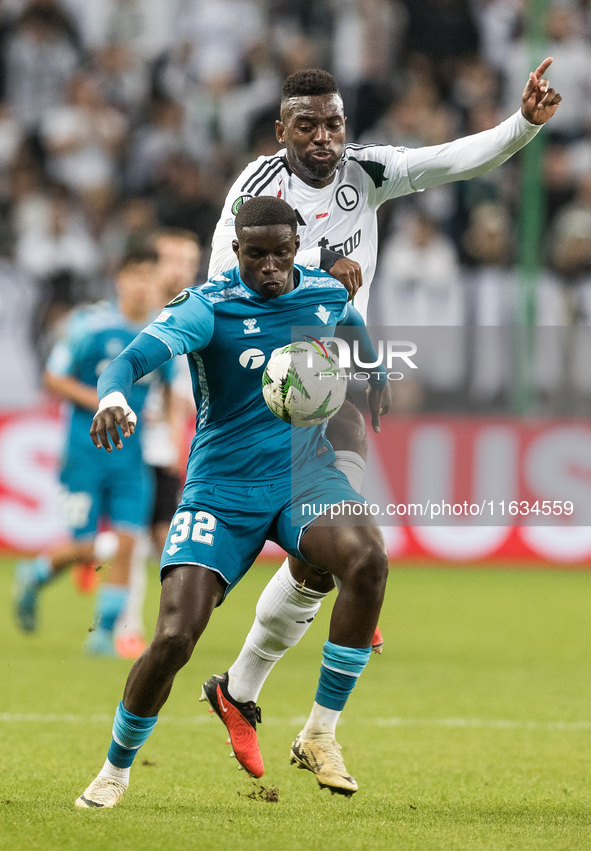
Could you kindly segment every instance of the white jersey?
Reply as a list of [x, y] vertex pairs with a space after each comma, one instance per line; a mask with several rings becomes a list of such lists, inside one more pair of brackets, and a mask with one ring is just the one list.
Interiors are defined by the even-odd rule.
[[355, 306], [365, 319], [371, 285], [377, 261], [378, 240], [376, 211], [385, 201], [460, 179], [467, 179], [484, 173], [501, 164], [533, 138], [541, 127], [529, 123], [519, 111], [495, 128], [445, 144], [414, 149], [384, 145], [365, 145], [347, 144], [333, 181], [324, 188], [312, 188], [291, 172], [284, 149], [273, 156], [262, 156], [248, 165], [230, 188], [213, 237], [209, 277], [237, 265], [231, 242], [235, 237], [235, 215], [240, 205], [252, 196], [271, 195], [282, 198], [296, 211], [301, 245], [296, 259], [300, 265], [330, 268], [336, 260], [327, 262], [329, 255], [322, 256], [323, 249], [349, 257], [360, 264], [363, 276], [363, 285], [355, 297]]

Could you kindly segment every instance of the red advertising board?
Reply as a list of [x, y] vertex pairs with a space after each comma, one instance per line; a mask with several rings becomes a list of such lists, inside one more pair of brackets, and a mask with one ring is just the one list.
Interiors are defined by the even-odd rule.
[[[524, 559], [585, 567], [591, 563], [591, 427], [580, 421], [437, 417], [405, 418], [385, 417], [379, 436], [368, 431], [370, 450], [364, 491], [368, 501], [392, 512], [381, 522], [392, 559], [423, 558], [465, 563], [486, 560]], [[62, 423], [58, 410], [45, 408], [0, 416], [0, 549], [7, 551], [36, 552], [56, 542], [64, 533], [56, 500], [56, 474], [62, 439]], [[560, 503], [561, 517], [554, 512], [547, 521], [541, 511], [556, 509]], [[279, 548], [267, 546], [265, 554], [276, 555]], [[573, 504], [573, 512], [565, 514], [567, 504]], [[424, 513], [419, 520], [418, 505]]]

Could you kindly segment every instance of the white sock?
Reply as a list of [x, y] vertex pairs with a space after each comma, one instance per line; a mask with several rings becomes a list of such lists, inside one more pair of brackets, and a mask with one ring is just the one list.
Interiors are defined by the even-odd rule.
[[299, 585], [292, 576], [286, 559], [280, 568], [264, 589], [257, 604], [255, 620], [238, 657], [229, 670], [228, 689], [233, 698], [239, 702], [256, 701], [267, 677], [275, 664], [284, 654], [289, 647], [295, 646], [310, 626], [326, 594], [308, 589]]
[[127, 787], [129, 785], [130, 767], [124, 768], [120, 768], [115, 766], [107, 759], [104, 764], [97, 777], [103, 777], [117, 780], [118, 781]]
[[146, 535], [141, 534], [138, 538], [133, 549], [129, 582], [129, 592], [126, 607], [118, 619], [115, 630], [117, 635], [124, 633], [130, 635], [144, 635], [143, 611], [147, 586], [147, 577], [146, 562], [149, 550], [149, 541]]
[[347, 450], [335, 450], [335, 466], [346, 475], [352, 488], [360, 494], [366, 467], [366, 461], [358, 453]]
[[[279, 570], [267, 585], [257, 603], [256, 618], [238, 658], [230, 668], [228, 688], [233, 698], [239, 702], [256, 701], [267, 677], [277, 661], [281, 658], [289, 647], [295, 646], [308, 629], [320, 606], [320, 602], [327, 595], [300, 586], [293, 578], [286, 559]], [[366, 462], [358, 453], [346, 450], [337, 450], [335, 464], [347, 477], [354, 490], [360, 491]], [[335, 578], [338, 591], [341, 582]]]
[[[360, 494], [366, 466], [366, 461], [358, 453], [347, 450], [335, 450], [335, 466], [346, 475], [351, 486]], [[337, 591], [337, 594], [340, 591], [342, 584], [341, 580], [335, 576], [333, 576]]]
[[93, 551], [94, 557], [100, 564], [104, 562], [110, 562], [116, 554], [118, 547], [118, 536], [112, 531], [105, 531], [97, 534], [94, 540]]
[[334, 736], [336, 732], [336, 728], [341, 712], [340, 710], [333, 710], [322, 706], [316, 702], [314, 702], [310, 715], [302, 731], [303, 738], [310, 738], [325, 733], [329, 733]]

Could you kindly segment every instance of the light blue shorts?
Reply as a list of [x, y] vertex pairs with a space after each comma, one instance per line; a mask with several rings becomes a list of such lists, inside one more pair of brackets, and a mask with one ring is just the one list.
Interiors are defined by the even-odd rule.
[[161, 580], [177, 565], [199, 565], [215, 572], [226, 587], [226, 594], [240, 581], [258, 556], [266, 540], [274, 541], [293, 556], [304, 560], [300, 548], [301, 539], [308, 527], [328, 506], [343, 502], [365, 502], [362, 496], [353, 489], [345, 476], [332, 463], [298, 482], [284, 481], [268, 483], [212, 484], [204, 482], [191, 484], [191, 501], [182, 501], [172, 521], [161, 559]]
[[152, 471], [141, 462], [123, 467], [110, 464], [110, 456], [96, 450], [96, 460], [71, 458], [66, 460], [60, 474], [60, 508], [63, 519], [74, 539], [81, 540], [94, 537], [102, 520], [106, 520], [113, 529], [134, 534], [146, 528], [149, 522], [154, 498], [154, 481]]

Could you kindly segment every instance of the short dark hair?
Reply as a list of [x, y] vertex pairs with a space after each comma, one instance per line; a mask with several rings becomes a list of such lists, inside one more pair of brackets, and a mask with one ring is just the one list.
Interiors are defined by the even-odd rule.
[[148, 246], [131, 249], [127, 251], [118, 264], [118, 272], [120, 272], [128, 267], [145, 263], [149, 263], [158, 264], [159, 256], [155, 249]]
[[340, 94], [338, 88], [336, 81], [332, 74], [322, 69], [316, 68], [310, 68], [297, 71], [286, 78], [283, 83], [281, 95], [281, 103], [292, 97], [297, 97], [316, 96], [330, 94]]
[[240, 206], [236, 215], [235, 224], [236, 233], [239, 239], [243, 228], [276, 225], [288, 225], [295, 234], [297, 230], [297, 219], [294, 210], [283, 200], [274, 196], [257, 196], [246, 201]]

